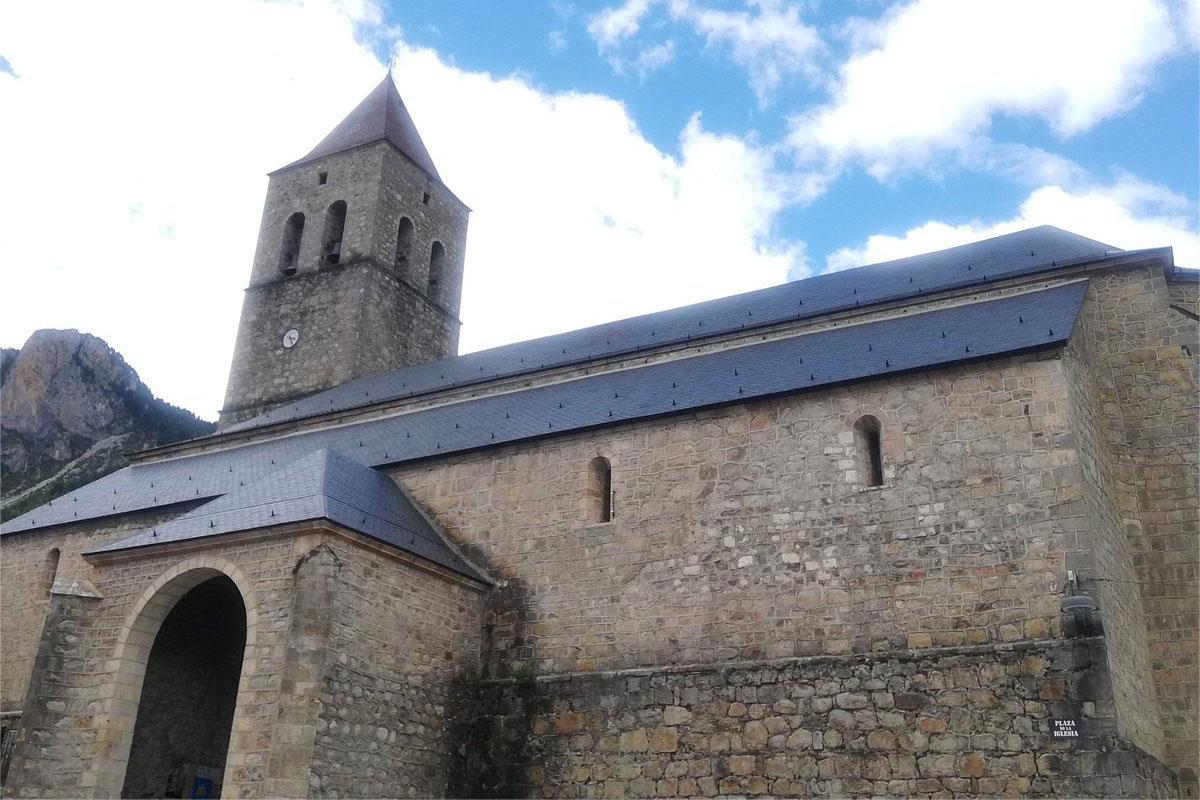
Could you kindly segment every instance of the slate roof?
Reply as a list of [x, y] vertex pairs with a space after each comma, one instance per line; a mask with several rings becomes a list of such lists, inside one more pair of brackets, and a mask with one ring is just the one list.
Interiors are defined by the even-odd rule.
[[292, 433], [217, 450], [138, 462], [3, 524], [0, 533], [11, 535], [58, 525], [220, 497], [323, 447], [373, 467], [411, 462], [574, 431], [950, 365], [1062, 345], [1069, 338], [1087, 289], [1086, 280], [1052, 288], [858, 324], [849, 324], [783, 339], [758, 342], [629, 369], [620, 370], [331, 427]]
[[485, 575], [451, 549], [443, 537], [400, 488], [386, 476], [333, 450], [322, 448], [248, 482], [243, 479], [225, 495], [172, 520], [92, 551], [96, 553], [115, 552], [175, 541], [198, 539], [281, 524], [326, 519], [478, 581], [489, 582]]
[[306, 156], [283, 167], [279, 171], [314, 161], [327, 156], [379, 141], [388, 141], [430, 176], [440, 182], [440, 177], [389, 72], [376, 88]]
[[353, 380], [226, 428], [236, 431], [532, 372], [678, 343], [883, 303], [1030, 274], [1076, 262], [1085, 262], [1121, 252], [1117, 248], [1050, 226], [1042, 226], [936, 252], [814, 277], [760, 290], [455, 357]]

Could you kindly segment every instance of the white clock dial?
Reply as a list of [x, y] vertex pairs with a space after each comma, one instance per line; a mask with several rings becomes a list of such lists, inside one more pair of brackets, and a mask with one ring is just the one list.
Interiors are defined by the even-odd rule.
[[298, 342], [300, 334], [298, 330], [293, 328], [286, 332], [283, 337], [282, 344], [284, 348], [289, 349], [293, 347]]

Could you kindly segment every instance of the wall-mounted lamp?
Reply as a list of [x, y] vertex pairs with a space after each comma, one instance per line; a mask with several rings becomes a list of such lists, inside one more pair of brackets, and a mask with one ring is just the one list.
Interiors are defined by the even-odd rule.
[[1064, 587], [1064, 596], [1060, 604], [1062, 613], [1071, 615], [1074, 623], [1072, 627], [1076, 635], [1089, 635], [1095, 632], [1097, 621], [1094, 616], [1098, 609], [1097, 600], [1079, 588], [1079, 578], [1076, 570], [1067, 570], [1067, 583]]

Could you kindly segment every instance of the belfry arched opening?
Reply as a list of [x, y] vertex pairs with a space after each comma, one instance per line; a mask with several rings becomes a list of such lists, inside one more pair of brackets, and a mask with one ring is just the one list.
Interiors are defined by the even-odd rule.
[[220, 794], [246, 640], [246, 608], [237, 586], [228, 577], [220, 576], [201, 582], [181, 597], [162, 623], [151, 649], [142, 687], [122, 797], [216, 797]]

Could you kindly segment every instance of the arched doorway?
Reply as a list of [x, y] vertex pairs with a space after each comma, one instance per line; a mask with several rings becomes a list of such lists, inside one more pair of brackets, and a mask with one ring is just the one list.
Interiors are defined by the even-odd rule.
[[247, 635], [247, 613], [240, 590], [228, 576], [220, 575], [201, 581], [179, 598], [158, 629], [146, 665], [121, 796], [127, 798], [160, 797], [219, 797], [235, 709]]

